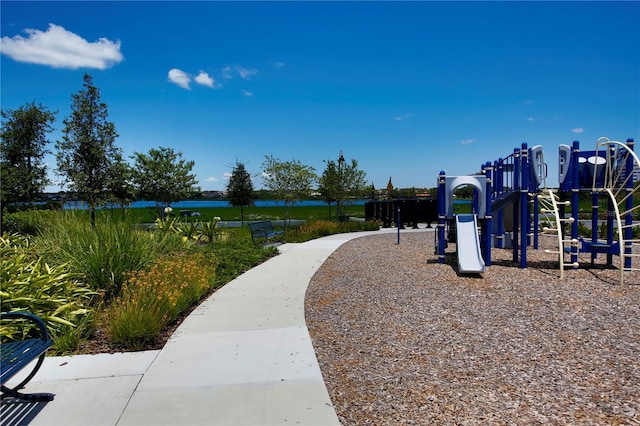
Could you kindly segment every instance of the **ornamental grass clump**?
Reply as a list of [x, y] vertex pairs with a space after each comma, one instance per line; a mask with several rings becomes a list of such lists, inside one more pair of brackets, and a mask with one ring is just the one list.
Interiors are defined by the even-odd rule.
[[158, 339], [163, 329], [178, 318], [180, 314], [192, 307], [206, 295], [214, 284], [215, 268], [210, 256], [205, 256], [202, 252], [188, 255], [170, 256], [161, 257], [151, 268], [128, 274], [121, 293], [105, 311], [105, 321], [109, 338], [112, 343], [131, 350], [140, 350], [154, 344]]
[[4, 232], [11, 233], [16, 233], [35, 236], [39, 235], [42, 230], [47, 228], [48, 225], [59, 215], [58, 212], [47, 210], [25, 210], [7, 214], [3, 218], [2, 228]]
[[103, 294], [106, 302], [118, 296], [127, 273], [145, 268], [152, 263], [161, 254], [185, 250], [189, 247], [174, 233], [151, 232], [133, 227], [125, 223], [107, 220], [97, 221], [93, 229], [88, 219], [72, 215], [65, 215], [51, 223], [38, 239], [38, 245], [54, 263], [68, 262], [73, 271], [81, 275], [92, 289]]

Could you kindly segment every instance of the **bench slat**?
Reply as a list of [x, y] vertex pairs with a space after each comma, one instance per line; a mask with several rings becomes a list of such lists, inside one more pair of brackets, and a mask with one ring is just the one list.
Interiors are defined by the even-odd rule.
[[271, 221], [261, 221], [257, 222], [250, 222], [249, 225], [253, 242], [256, 244], [256, 238], [264, 238], [264, 243], [276, 238], [277, 237], [280, 242], [284, 237], [285, 231], [281, 230], [274, 230], [273, 225]]
[[7, 381], [33, 360], [37, 358], [43, 353], [52, 345], [52, 341], [44, 341], [40, 339], [27, 339], [23, 341], [11, 342], [0, 345], [1, 361], [0, 383], [4, 384]]
[[[42, 366], [47, 349], [54, 344], [48, 337], [46, 325], [40, 317], [28, 312], [11, 311], [13, 312], [0, 312], [0, 320], [10, 322], [14, 320], [18, 324], [35, 324], [39, 332], [40, 338], [31, 337], [21, 340], [0, 344], [0, 384], [1, 398], [12, 397], [22, 400], [43, 402], [54, 400], [54, 395], [50, 393], [35, 393], [27, 394], [19, 392], [34, 376]], [[6, 382], [26, 367], [31, 368], [30, 372], [11, 388], [5, 386]]]

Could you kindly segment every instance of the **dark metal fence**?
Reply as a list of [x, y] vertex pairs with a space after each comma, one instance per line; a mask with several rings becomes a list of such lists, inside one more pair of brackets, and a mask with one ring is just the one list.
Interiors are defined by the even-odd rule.
[[392, 223], [397, 226], [398, 209], [400, 209], [400, 218], [401, 226], [407, 225], [418, 229], [418, 223], [427, 223], [427, 227], [432, 227], [431, 224], [437, 222], [437, 200], [433, 199], [395, 199], [397, 200], [377, 201], [370, 201], [365, 203], [365, 220], [377, 220], [383, 223], [383, 227], [390, 227]]

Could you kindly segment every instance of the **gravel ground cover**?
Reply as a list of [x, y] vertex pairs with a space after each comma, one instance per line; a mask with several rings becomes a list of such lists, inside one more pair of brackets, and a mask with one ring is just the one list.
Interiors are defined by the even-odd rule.
[[[560, 281], [557, 258], [541, 250], [528, 250], [529, 267], [521, 270], [512, 260], [512, 251], [492, 249], [493, 265], [482, 275], [458, 276], [456, 269], [455, 244], [449, 244], [445, 264], [436, 263], [433, 232], [403, 233], [399, 245], [395, 234], [382, 234], [354, 239], [340, 247], [317, 271], [308, 288], [305, 306], [308, 326], [332, 401], [343, 425], [452, 424], [615, 424], [640, 425], [640, 272], [627, 272], [623, 287], [618, 283], [619, 270], [605, 268], [603, 255], [592, 269], [588, 255], [580, 255], [581, 269], [565, 271], [565, 279]], [[553, 242], [552, 238], [542, 237], [542, 247]]]

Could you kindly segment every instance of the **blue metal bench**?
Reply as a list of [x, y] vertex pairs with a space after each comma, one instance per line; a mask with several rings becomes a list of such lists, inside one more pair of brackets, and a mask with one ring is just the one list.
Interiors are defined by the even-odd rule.
[[[1, 398], [10, 397], [30, 401], [52, 401], [55, 395], [48, 393], [40, 393], [26, 394], [19, 392], [34, 376], [40, 368], [46, 356], [46, 352], [53, 342], [49, 339], [46, 327], [42, 319], [33, 314], [25, 312], [0, 313], [0, 318], [3, 322], [10, 321], [18, 323], [27, 321], [36, 324], [40, 336], [28, 337], [19, 341], [14, 341], [0, 344], [1, 371], [0, 376]], [[36, 361], [29, 374], [18, 384], [10, 388], [5, 385], [12, 377], [32, 363], [32, 361]]]
[[250, 222], [249, 225], [251, 231], [251, 235], [254, 245], [258, 245], [258, 243], [265, 244], [273, 242], [281, 242], [285, 235], [285, 230], [275, 230], [271, 221], [259, 221], [257, 222]]

